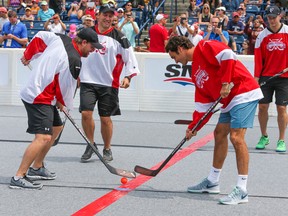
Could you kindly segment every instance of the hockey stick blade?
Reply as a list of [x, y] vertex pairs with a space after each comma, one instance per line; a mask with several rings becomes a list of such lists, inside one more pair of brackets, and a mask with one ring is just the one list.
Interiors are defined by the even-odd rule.
[[[178, 119], [179, 120], [175, 120], [174, 123], [175, 124], [185, 125], [189, 125], [192, 121], [192, 120]], [[215, 113], [219, 111], [220, 109], [221, 108], [217, 109], [211, 112]]]
[[100, 160], [105, 166], [109, 171], [110, 173], [124, 177], [130, 178], [134, 178], [136, 177], [136, 173], [132, 171], [128, 171], [123, 169], [115, 168], [110, 165], [105, 161], [103, 157], [96, 148], [93, 144], [91, 144], [89, 140], [84, 133], [78, 126], [74, 120], [68, 112], [64, 108], [63, 113], [65, 114], [72, 124], [84, 139], [88, 145], [89, 145]]

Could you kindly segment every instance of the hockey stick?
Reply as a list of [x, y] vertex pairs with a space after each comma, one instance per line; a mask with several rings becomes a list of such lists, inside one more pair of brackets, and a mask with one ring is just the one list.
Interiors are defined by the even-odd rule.
[[[175, 120], [174, 123], [175, 124], [185, 125], [189, 125], [192, 121], [192, 120], [178, 119], [179, 120]], [[221, 109], [219, 108], [215, 110], [213, 110], [213, 113], [215, 113], [219, 111]]]
[[[65, 126], [67, 120], [67, 116], [65, 116], [62, 124], [64, 125], [62, 125], [63, 127], [61, 131], [55, 140], [52, 146], [56, 146], [57, 145], [59, 141]], [[77, 87], [76, 87], [73, 98], [74, 99], [77, 92]]]
[[109, 165], [103, 158], [103, 157], [96, 148], [93, 144], [91, 144], [89, 140], [83, 132], [78, 126], [74, 120], [68, 112], [67, 110], [63, 109], [63, 111], [65, 115], [70, 121], [76, 129], [84, 139], [87, 143], [92, 149], [98, 157], [100, 160], [106, 167], [110, 172], [110, 173], [121, 176], [129, 178], [134, 178], [136, 177], [136, 173], [134, 172], [121, 169], [115, 168]]
[[288, 70], [288, 68], [285, 68], [285, 69], [271, 77], [270, 77], [265, 81], [262, 82], [258, 85], [263, 86], [264, 85], [271, 80], [277, 77], [278, 77], [283, 74], [287, 72]]
[[[159, 167], [158, 169], [154, 170], [146, 168], [136, 165], [134, 169], [135, 172], [148, 176], [152, 176], [155, 177], [161, 170], [170, 160], [177, 152], [183, 145], [186, 141], [186, 137], [184, 137], [181, 141], [175, 148], [172, 152], [164, 161]], [[206, 112], [193, 128], [192, 131], [193, 133], [208, 116], [214, 109], [218, 104], [222, 98], [221, 95]]]

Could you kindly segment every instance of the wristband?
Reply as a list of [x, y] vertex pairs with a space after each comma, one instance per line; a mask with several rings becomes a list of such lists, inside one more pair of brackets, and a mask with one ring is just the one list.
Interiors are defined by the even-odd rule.
[[130, 81], [129, 82], [131, 81], [131, 77], [127, 76], [123, 77], [126, 78]]

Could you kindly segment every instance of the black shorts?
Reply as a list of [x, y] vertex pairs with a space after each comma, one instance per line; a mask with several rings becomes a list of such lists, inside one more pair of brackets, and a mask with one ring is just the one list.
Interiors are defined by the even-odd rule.
[[25, 106], [27, 112], [28, 118], [28, 127], [27, 132], [31, 134], [48, 134], [52, 135], [53, 131], [53, 126], [62, 126], [63, 124], [58, 111], [56, 107], [51, 105], [37, 104], [30, 104], [22, 100]]
[[[275, 104], [277, 105], [286, 106], [288, 103], [288, 78], [285, 78], [277, 77], [273, 79], [272, 79], [264, 85], [261, 88], [264, 98], [259, 101], [259, 104], [268, 104], [272, 102], [274, 93], [275, 91], [275, 100], [276, 98]], [[259, 82], [260, 83], [270, 78], [271, 77], [260, 77]]]
[[95, 84], [81, 83], [80, 88], [80, 106], [79, 111], [93, 111], [95, 107], [97, 100], [98, 102], [97, 106], [98, 108], [98, 112], [99, 116], [105, 117], [117, 115], [121, 115], [121, 112], [119, 106], [118, 89], [116, 88], [101, 86]]

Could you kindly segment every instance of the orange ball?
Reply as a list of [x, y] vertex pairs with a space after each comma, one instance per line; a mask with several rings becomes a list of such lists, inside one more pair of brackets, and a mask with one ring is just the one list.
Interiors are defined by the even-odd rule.
[[121, 183], [124, 184], [126, 184], [128, 181], [128, 179], [124, 177], [121, 178]]

